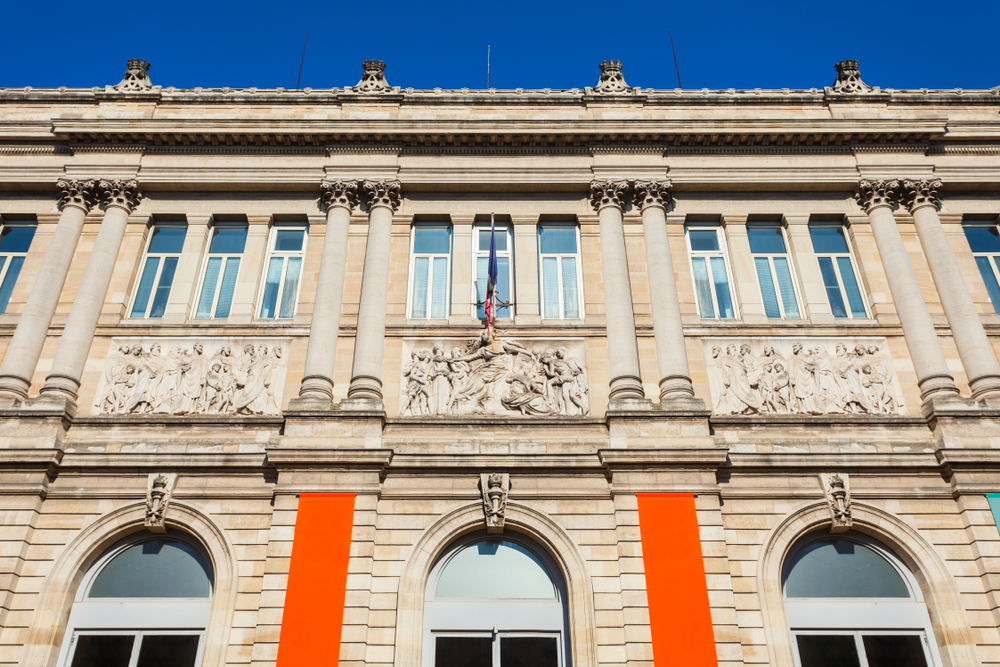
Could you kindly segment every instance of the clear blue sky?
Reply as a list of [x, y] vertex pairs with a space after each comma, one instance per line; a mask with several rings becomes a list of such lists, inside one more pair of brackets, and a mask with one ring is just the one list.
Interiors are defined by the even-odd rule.
[[995, 34], [1000, 21], [1000, 0], [887, 2], [819, 0], [755, 2], [671, 2], [587, 1], [561, 3], [544, 1], [406, 2], [385, 1], [319, 2], [302, 1], [222, 3], [189, 0], [113, 2], [37, 2], [2, 0], [3, 42], [0, 46], [0, 87], [86, 87], [114, 84], [121, 80], [127, 58], [147, 58], [154, 85], [182, 87], [295, 87], [306, 28], [310, 31], [300, 86], [316, 88], [344, 87], [357, 83], [364, 58], [386, 61], [388, 83], [406, 88], [485, 88], [487, 43], [492, 45], [491, 88], [581, 88], [596, 85], [600, 60], [621, 59], [629, 85], [658, 88], [678, 87], [666, 29], [673, 30], [684, 88], [823, 88], [835, 79], [834, 62], [847, 58], [860, 60], [863, 80], [885, 88], [988, 88], [1000, 85], [1000, 48]]

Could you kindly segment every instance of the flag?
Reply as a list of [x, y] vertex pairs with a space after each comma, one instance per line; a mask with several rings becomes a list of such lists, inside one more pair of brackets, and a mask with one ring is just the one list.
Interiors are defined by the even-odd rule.
[[484, 307], [486, 318], [487, 330], [491, 335], [496, 315], [496, 288], [498, 277], [498, 264], [495, 239], [495, 221], [491, 213], [491, 236], [488, 262], [486, 294]]

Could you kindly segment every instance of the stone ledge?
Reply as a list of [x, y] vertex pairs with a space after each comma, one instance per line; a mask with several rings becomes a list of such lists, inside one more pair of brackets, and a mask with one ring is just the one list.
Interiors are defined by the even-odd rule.
[[534, 471], [545, 470], [576, 471], [605, 471], [605, 465], [596, 454], [395, 454], [388, 469], [393, 472], [411, 469], [432, 469], [436, 471], [453, 470], [509, 470], [530, 469]]
[[59, 469], [78, 468], [168, 468], [173, 469], [196, 468], [225, 468], [226, 472], [232, 472], [237, 469], [245, 469], [259, 471], [266, 466], [265, 455], [260, 453], [243, 454], [239, 453], [205, 452], [120, 452], [116, 453], [98, 452], [65, 452], [59, 464]]
[[206, 414], [186, 415], [109, 415], [77, 417], [72, 420], [73, 426], [130, 426], [153, 425], [186, 426], [215, 425], [238, 426], [280, 426], [284, 424], [285, 418], [281, 415], [241, 416]]
[[335, 468], [386, 468], [394, 457], [392, 449], [337, 449], [329, 448], [287, 449], [270, 447], [266, 449], [267, 463], [277, 468], [312, 468], [316, 467]]
[[641, 468], [645, 470], [661, 468], [720, 468], [726, 463], [729, 451], [725, 448], [648, 449], [629, 449], [602, 449], [597, 453], [602, 463], [609, 468]]
[[825, 453], [799, 452], [775, 453], [729, 453], [726, 471], [735, 471], [744, 468], [778, 468], [785, 472], [792, 468], [810, 471], [822, 469], [861, 469], [892, 468], [897, 471], [902, 468], [939, 470], [941, 465], [933, 452], [847, 452]]
[[852, 414], [811, 415], [781, 414], [779, 415], [740, 415], [710, 416], [709, 421], [712, 426], [720, 425], [735, 426], [761, 427], [781, 425], [814, 426], [842, 426], [846, 427], [869, 426], [887, 426], [891, 427], [910, 426], [925, 426], [928, 420], [921, 416], [899, 415]]

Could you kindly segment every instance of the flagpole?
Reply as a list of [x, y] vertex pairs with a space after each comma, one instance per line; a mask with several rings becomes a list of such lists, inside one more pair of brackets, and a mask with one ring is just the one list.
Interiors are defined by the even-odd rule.
[[[491, 303], [489, 326], [489, 334], [491, 338], [496, 335], [494, 331], [496, 315], [496, 286], [495, 283], [490, 297]], [[491, 211], [491, 265], [490, 269], [492, 272], [492, 263], [496, 261], [495, 244], [495, 214]]]

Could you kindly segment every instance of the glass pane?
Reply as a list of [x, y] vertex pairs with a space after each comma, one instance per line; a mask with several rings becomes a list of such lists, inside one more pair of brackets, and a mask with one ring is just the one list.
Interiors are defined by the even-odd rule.
[[450, 250], [450, 227], [422, 225], [416, 225], [414, 233], [414, 253], [423, 254], [449, 254]]
[[221, 283], [219, 297], [216, 308], [215, 315], [216, 318], [225, 318], [229, 316], [230, 309], [236, 283], [240, 261], [240, 257], [231, 257], [227, 259]]
[[719, 314], [720, 318], [734, 318], [735, 316], [728, 283], [728, 278], [726, 270], [725, 259], [718, 257], [710, 258]]
[[[496, 238], [495, 236], [496, 250], [499, 253], [504, 253], [508, 250], [507, 235], [508, 231], [506, 226], [502, 227], [498, 225], [496, 228]], [[479, 251], [488, 253], [490, 246], [491, 232], [491, 228], [479, 229], [478, 232], [479, 236], [478, 247]]]
[[36, 230], [36, 226], [6, 226], [0, 235], [0, 253], [18, 253], [27, 252], [29, 248]]
[[210, 253], [217, 254], [241, 254], [244, 250], [247, 233], [247, 227], [218, 227], [215, 231], [210, 248]]
[[564, 318], [580, 318], [577, 277], [576, 257], [563, 257], [562, 263], [563, 301], [565, 313]]
[[840, 290], [836, 272], [833, 265], [833, 259], [829, 257], [819, 257], [818, 260], [829, 301], [834, 317], [841, 318], [845, 318], [849, 315], [846, 310]]
[[[0, 287], [0, 314], [4, 313], [8, 305], [10, 297], [14, 288], [24, 260], [23, 256], [11, 257], [9, 268]], [[0, 262], [0, 269], [2, 269], [3, 262]]]
[[209, 567], [193, 548], [183, 543], [155, 539], [142, 542], [127, 548], [109, 562], [96, 577], [87, 598], [208, 598], [211, 592], [211, 576]]
[[426, 257], [414, 257], [414, 273], [412, 291], [412, 295], [411, 318], [427, 318], [427, 306], [429, 274], [429, 267], [430, 259]]
[[262, 299], [260, 315], [261, 318], [273, 318], [275, 314], [279, 285], [284, 261], [284, 257], [272, 257], [269, 262], [265, 280], [265, 284]]
[[156, 290], [149, 316], [151, 318], [161, 318], [165, 310], [178, 259], [177, 257], [165, 257], [164, 264]]
[[448, 280], [447, 263], [447, 257], [436, 257], [433, 261], [433, 274], [430, 318], [443, 318], [447, 317], [447, 284]]
[[793, 284], [787, 258], [783, 257], [775, 257], [773, 260], [784, 312], [786, 318], [799, 318], [799, 312]]
[[786, 251], [782, 235], [780, 226], [755, 226], [747, 225], [747, 232], [752, 253], [759, 254], [784, 254]]
[[547, 257], [542, 259], [543, 269], [542, 274], [543, 278], [542, 282], [543, 318], [560, 318], [559, 310], [558, 265], [558, 259], [553, 257]]
[[143, 635], [141, 642], [137, 667], [194, 667], [197, 656], [199, 641], [199, 635]]
[[715, 313], [714, 306], [712, 300], [711, 287], [708, 273], [707, 258], [692, 258], [692, 264], [699, 309], [702, 318], [715, 318]]
[[787, 570], [784, 587], [786, 598], [910, 598], [909, 589], [897, 570], [880, 555], [866, 546], [848, 540], [832, 539], [811, 543], [796, 554]]
[[[497, 295], [499, 301], [510, 302], [510, 268], [509, 266], [510, 258], [506, 257], [498, 257], [498, 272]], [[511, 307], [498, 305], [497, 310], [497, 318], [511, 318]]]
[[506, 540], [488, 539], [470, 545], [464, 548], [449, 561], [439, 577], [436, 592], [437, 598], [544, 599], [554, 599], [556, 595], [554, 585], [544, 565], [531, 551], [517, 543]]
[[864, 635], [862, 639], [869, 667], [895, 667], [901, 665], [908, 667], [926, 667], [927, 663], [921, 635]]
[[688, 232], [692, 251], [720, 251], [717, 233], [717, 229], [706, 229], [700, 230], [690, 229]]
[[70, 667], [128, 667], [130, 660], [135, 639], [134, 635], [89, 635], [78, 635], [76, 639], [76, 647]]
[[296, 252], [302, 250], [304, 237], [305, 233], [304, 230], [280, 230], [276, 232], [275, 246], [274, 250], [278, 252]]
[[501, 653], [501, 667], [558, 667], [558, 641], [556, 637], [501, 637], [500, 645]]
[[1000, 236], [998, 236], [998, 228], [994, 225], [988, 226], [964, 226], [964, 231], [973, 252], [979, 252], [1000, 253]]
[[153, 230], [148, 252], [151, 254], [178, 254], [182, 252], [184, 239], [186, 234], [186, 227], [172, 227], [156, 226]]
[[211, 309], [222, 263], [222, 258], [215, 257], [208, 260], [205, 275], [196, 313], [196, 317], [201, 318], [207, 318], [211, 317]]
[[995, 274], [987, 257], [976, 257], [976, 262], [996, 313], [1000, 314], [1000, 287]]
[[[477, 306], [477, 317], [480, 319], [485, 319], [485, 307], [481, 302], [485, 301], [486, 294], [488, 263], [488, 257], [477, 257], [476, 262], [476, 281], [475, 285]], [[498, 259], [498, 270], [499, 268], [499, 257]]]
[[860, 289], [849, 257], [838, 257], [837, 261], [851, 308], [852, 316], [858, 318], [866, 317], [866, 313]]
[[436, 637], [435, 646], [435, 667], [492, 667], [492, 637]]
[[575, 226], [569, 225], [544, 225], [539, 228], [539, 236], [540, 252], [544, 254], [556, 253], [563, 254], [575, 254], [577, 251], [576, 230]]
[[137, 291], [130, 317], [137, 318], [144, 317], [152, 290], [158, 266], [160, 261], [160, 257], [150, 257], [147, 258]]
[[282, 292], [281, 305], [279, 313], [279, 318], [289, 318], [293, 317], [295, 309], [297, 297], [297, 293], [300, 277], [302, 259], [299, 257], [293, 257], [288, 259], [288, 263]]
[[809, 230], [815, 254], [846, 254], [849, 252], [843, 228], [840, 226], [810, 226]]
[[780, 318], [781, 315], [779, 307], [768, 260], [766, 257], [754, 257], [756, 270], [761, 291], [765, 313], [768, 318]]
[[799, 653], [801, 667], [861, 667], [854, 635], [796, 635], [796, 641]]

